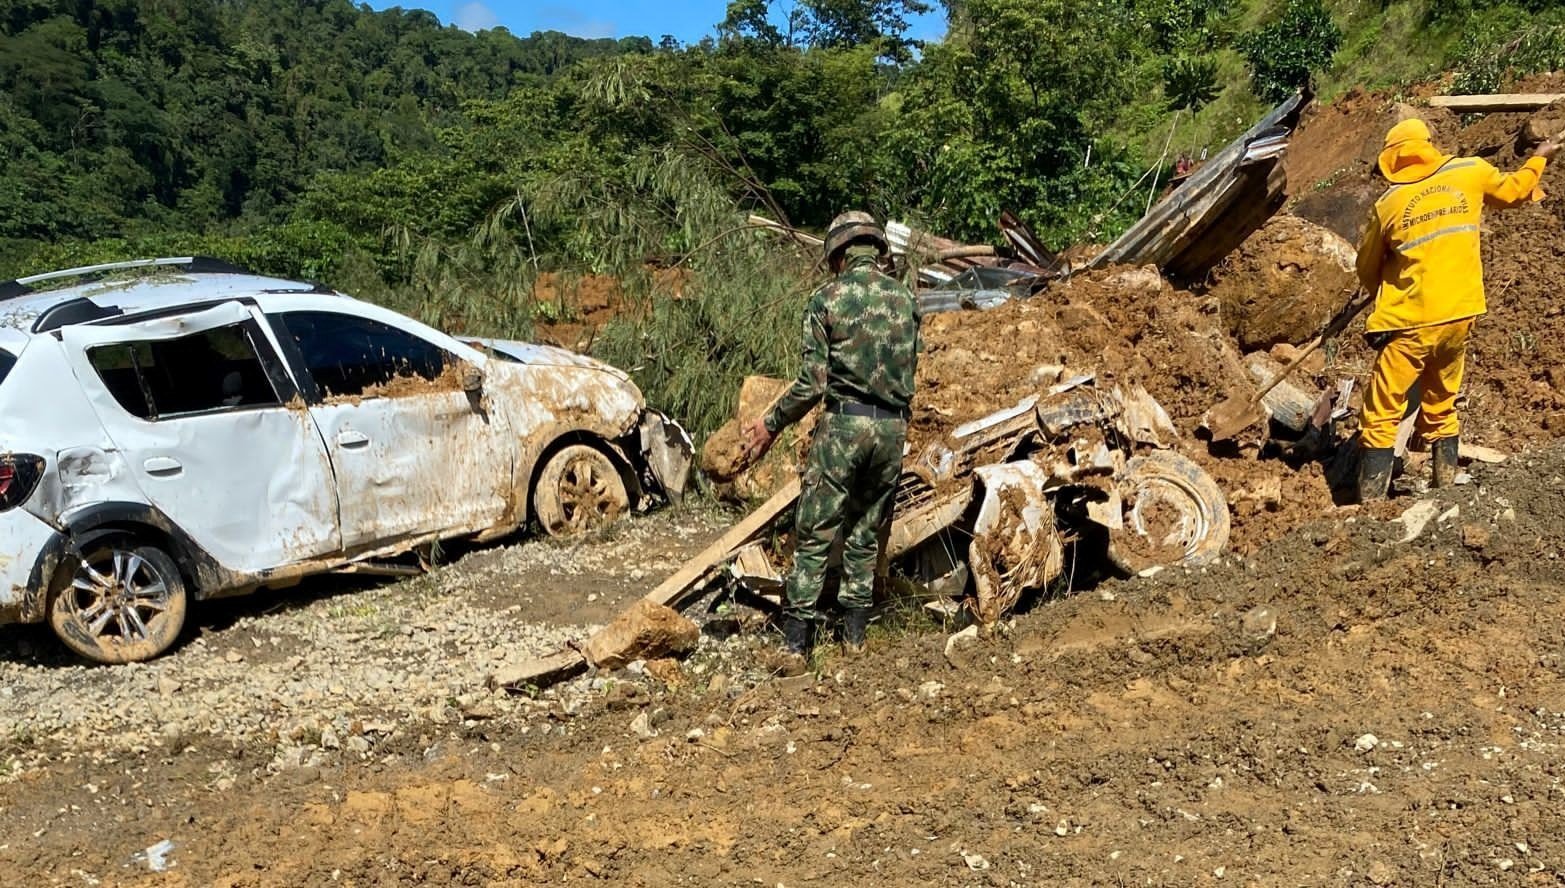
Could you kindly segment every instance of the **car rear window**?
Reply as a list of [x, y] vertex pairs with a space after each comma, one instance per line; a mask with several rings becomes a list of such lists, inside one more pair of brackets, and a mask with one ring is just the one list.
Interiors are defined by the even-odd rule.
[[233, 325], [174, 339], [138, 341], [89, 348], [86, 354], [108, 390], [128, 413], [141, 419], [154, 420], [218, 411], [279, 405], [279, 399], [263, 367], [245, 325]]

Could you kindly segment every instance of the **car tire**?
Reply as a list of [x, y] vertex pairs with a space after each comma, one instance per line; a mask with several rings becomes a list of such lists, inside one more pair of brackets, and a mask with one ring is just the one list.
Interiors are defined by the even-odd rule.
[[48, 612], [50, 626], [62, 643], [82, 657], [100, 664], [120, 664], [151, 659], [163, 653], [175, 642], [183, 628], [187, 610], [187, 588], [175, 563], [165, 551], [127, 536], [115, 535], [96, 539], [83, 547], [79, 557], [68, 559], [57, 572]]
[[552, 455], [541, 470], [533, 494], [534, 511], [545, 532], [553, 537], [567, 537], [595, 531], [612, 523], [626, 513], [630, 506], [629, 494], [623, 475], [612, 459], [602, 451], [589, 445], [576, 444], [564, 447]]
[[1214, 479], [1196, 463], [1175, 451], [1155, 450], [1129, 459], [1125, 471], [1114, 479], [1123, 502], [1123, 526], [1109, 531], [1108, 556], [1113, 566], [1132, 576], [1154, 567], [1201, 566], [1216, 562], [1226, 547], [1230, 533], [1230, 517], [1226, 498]]

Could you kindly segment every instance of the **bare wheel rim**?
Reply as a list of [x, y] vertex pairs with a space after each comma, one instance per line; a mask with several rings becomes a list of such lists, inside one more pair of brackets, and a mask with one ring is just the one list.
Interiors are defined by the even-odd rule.
[[1126, 517], [1126, 524], [1141, 541], [1142, 546], [1154, 551], [1172, 549], [1178, 550], [1183, 558], [1189, 556], [1210, 532], [1210, 524], [1198, 496], [1174, 479], [1153, 476], [1142, 481], [1135, 494], [1135, 500]]
[[558, 487], [559, 501], [564, 527], [572, 531], [585, 531], [606, 525], [615, 519], [624, 507], [619, 479], [610, 467], [603, 465], [601, 458], [585, 454], [571, 459], [562, 470]]
[[82, 559], [66, 593], [74, 616], [88, 636], [105, 645], [141, 644], [152, 640], [172, 605], [173, 592], [169, 583], [147, 559], [133, 551], [115, 548]]

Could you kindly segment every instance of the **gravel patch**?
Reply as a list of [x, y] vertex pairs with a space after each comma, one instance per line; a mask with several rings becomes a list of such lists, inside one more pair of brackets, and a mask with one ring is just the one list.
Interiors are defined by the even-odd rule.
[[[585, 636], [719, 531], [724, 518], [715, 512], [678, 510], [629, 521], [589, 541], [565, 544], [541, 539], [475, 552], [454, 564], [409, 581], [362, 588], [362, 581], [331, 579], [292, 591], [203, 606], [193, 616], [207, 623], [171, 653], [152, 662], [113, 667], [86, 666], [53, 648], [52, 639], [34, 629], [8, 628], [11, 659], [0, 660], [0, 783], [50, 763], [82, 758], [105, 763], [153, 751], [174, 753], [191, 748], [269, 750], [271, 770], [320, 764], [339, 756], [368, 757], [389, 740], [434, 725], [447, 726], [501, 719], [522, 719], [577, 706], [570, 697], [590, 692], [580, 681], [533, 698], [489, 691], [485, 680], [506, 664], [557, 651], [569, 640]], [[239, 609], [238, 618], [214, 624], [207, 610]], [[218, 788], [231, 777], [215, 775]]]

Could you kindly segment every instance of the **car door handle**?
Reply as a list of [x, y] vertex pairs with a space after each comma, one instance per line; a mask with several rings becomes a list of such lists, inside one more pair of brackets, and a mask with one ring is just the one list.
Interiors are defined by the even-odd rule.
[[349, 449], [357, 449], [367, 447], [370, 443], [370, 439], [362, 433], [351, 429], [346, 429], [339, 432], [337, 440], [341, 447]]
[[166, 478], [176, 477], [182, 474], [183, 468], [181, 463], [171, 458], [165, 457], [151, 457], [144, 462], [144, 469], [151, 477]]

